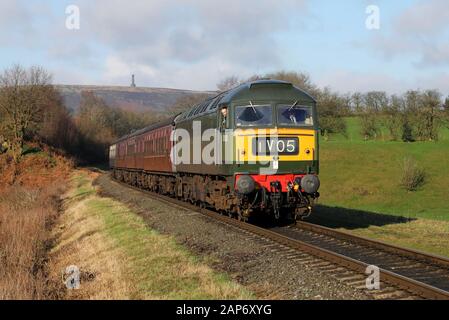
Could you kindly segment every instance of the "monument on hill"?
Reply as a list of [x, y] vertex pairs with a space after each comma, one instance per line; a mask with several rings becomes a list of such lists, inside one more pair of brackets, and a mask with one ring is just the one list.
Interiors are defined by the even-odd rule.
[[135, 88], [136, 87], [135, 80], [135, 76], [133, 73], [132, 78], [132, 80], [131, 87]]

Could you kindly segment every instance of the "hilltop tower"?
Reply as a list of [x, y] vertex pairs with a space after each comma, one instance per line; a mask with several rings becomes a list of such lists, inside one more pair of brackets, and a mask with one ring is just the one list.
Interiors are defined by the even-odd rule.
[[135, 76], [133, 73], [132, 78], [132, 82], [130, 86], [134, 88], [136, 87], [135, 80]]

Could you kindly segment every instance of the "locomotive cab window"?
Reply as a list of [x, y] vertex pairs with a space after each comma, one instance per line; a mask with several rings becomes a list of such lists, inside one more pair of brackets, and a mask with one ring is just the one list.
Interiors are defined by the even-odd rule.
[[313, 117], [312, 107], [308, 106], [300, 106], [282, 105], [277, 108], [278, 121], [278, 125], [301, 126], [313, 126], [314, 122]]
[[247, 105], [245, 106], [237, 106], [235, 110], [235, 121], [237, 127], [248, 127], [265, 126], [269, 126], [273, 124], [272, 107], [269, 105]]

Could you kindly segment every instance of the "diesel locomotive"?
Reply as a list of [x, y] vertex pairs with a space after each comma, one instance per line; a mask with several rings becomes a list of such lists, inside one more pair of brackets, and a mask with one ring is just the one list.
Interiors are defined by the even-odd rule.
[[246, 83], [212, 97], [181, 114], [118, 139], [110, 147], [109, 151], [111, 172], [115, 179], [142, 188], [188, 201], [245, 221], [254, 216], [267, 215], [276, 218], [300, 219], [310, 214], [315, 200], [319, 197], [319, 132], [315, 99], [304, 91], [287, 82], [274, 80], [260, 80]]

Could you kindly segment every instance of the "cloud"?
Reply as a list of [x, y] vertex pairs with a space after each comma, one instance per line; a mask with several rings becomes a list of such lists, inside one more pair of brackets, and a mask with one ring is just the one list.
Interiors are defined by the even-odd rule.
[[[234, 0], [219, 3], [207, 0], [165, 1], [129, 1], [125, 7], [119, 0], [100, 0], [93, 2], [81, 2], [82, 27], [89, 31], [92, 41], [109, 49], [108, 60], [105, 65], [105, 75], [115, 78], [129, 77], [129, 72], [140, 73], [143, 82], [153, 83], [157, 80], [170, 78], [170, 83], [202, 89], [206, 84], [198, 77], [199, 73], [209, 74], [208, 89], [214, 88], [218, 70], [225, 72], [236, 72], [240, 75], [268, 66], [274, 68], [281, 65], [282, 52], [276, 39], [277, 33], [289, 30], [290, 26], [289, 20], [292, 12], [305, 12], [305, 0], [287, 1], [281, 6], [275, 0], [250, 0], [245, 2]], [[184, 74], [180, 69], [194, 71], [191, 75], [178, 79], [174, 77]], [[220, 77], [231, 75], [222, 73]]]
[[[65, 81], [71, 70], [75, 70], [77, 80], [81, 69], [90, 74], [84, 79], [94, 79], [107, 83], [118, 81], [128, 83], [130, 74], [135, 73], [142, 85], [177, 86], [198, 89], [214, 89], [216, 82], [229, 75], [249, 76], [256, 72], [282, 68], [283, 51], [278, 38], [279, 34], [291, 31], [307, 14], [306, 0], [286, 0], [281, 5], [275, 0], [222, 1], [198, 0], [153, 0], [149, 1], [129, 0], [125, 3], [120, 0], [74, 0], [70, 2], [80, 8], [81, 29], [75, 31], [64, 28], [66, 15], [63, 5], [28, 2], [23, 0], [1, 0], [0, 5], [0, 43], [11, 50], [34, 52], [35, 61], [46, 61], [46, 67], [56, 71], [55, 78]], [[292, 20], [292, 13], [299, 17]], [[91, 76], [94, 72], [101, 76]]]
[[317, 78], [318, 85], [322, 87], [329, 87], [340, 92], [356, 92], [379, 91], [385, 91], [389, 93], [396, 93], [413, 88], [412, 84], [400, 79], [381, 72], [372, 73], [364, 72], [359, 72], [343, 70], [332, 70], [322, 75], [321, 77]]
[[403, 35], [418, 36], [435, 36], [447, 30], [449, 18], [449, 2], [446, 0], [429, 0], [425, 1], [421, 1], [404, 11], [398, 18], [395, 23], [395, 27], [398, 32]]
[[421, 76], [417, 78], [417, 83], [421, 84], [420, 85], [419, 88], [422, 89], [437, 89], [441, 91], [439, 92], [442, 92], [444, 96], [448, 96], [449, 98], [449, 72], [445, 71], [441, 71], [431, 75]]
[[357, 92], [380, 91], [384, 91], [390, 94], [396, 94], [405, 92], [409, 90], [429, 90], [434, 89], [439, 90], [445, 96], [449, 95], [449, 72], [443, 71], [436, 73], [431, 73], [423, 75], [419, 75], [413, 78], [406, 78], [399, 76], [393, 76], [380, 70], [377, 72], [371, 72], [340, 70], [330, 70], [316, 79], [317, 84], [322, 87], [328, 87], [339, 92]]
[[[347, 91], [376, 89], [380, 90], [397, 91], [418, 87], [423, 83], [446, 90], [448, 77], [445, 69], [449, 64], [449, 2], [438, 0], [419, 1], [410, 4], [408, 8], [391, 19], [390, 24], [382, 21], [382, 29], [368, 38], [358, 38], [357, 32], [348, 34], [349, 42], [340, 41], [339, 30], [321, 28], [326, 24], [314, 3], [308, 0], [286, 0], [281, 3], [274, 0], [221, 1], [201, 0], [95, 0], [70, 0], [71, 4], [79, 5], [81, 15], [81, 30], [73, 31], [65, 29], [65, 6], [58, 2], [0, 0], [0, 48], [0, 58], [5, 66], [17, 57], [23, 64], [40, 63], [53, 72], [55, 81], [105, 84], [129, 84], [131, 74], [136, 74], [137, 85], [201, 89], [215, 89], [215, 84], [225, 77], [235, 75], [245, 78], [254, 74], [298, 67], [306, 67], [319, 85], [329, 85], [338, 90]], [[341, 55], [350, 56], [352, 61], [335, 61], [337, 49]], [[372, 58], [373, 47], [380, 57]], [[363, 71], [376, 69], [375, 75]], [[368, 54], [362, 48], [371, 50]], [[332, 70], [340, 67], [345, 70]], [[326, 69], [326, 73], [318, 74]]]
[[386, 59], [390, 59], [408, 57], [412, 57], [416, 68], [445, 66], [449, 65], [449, 2], [445, 0], [429, 0], [425, 1], [419, 1], [393, 19], [391, 31], [375, 36], [373, 42], [375, 50], [382, 53]]
[[25, 2], [12, 0], [2, 0], [0, 3], [0, 30], [5, 30], [0, 33], [0, 45], [5, 46], [12, 43], [17, 44], [27, 38], [33, 28], [33, 16], [29, 6], [27, 6]]
[[130, 62], [122, 60], [119, 56], [109, 56], [106, 60], [106, 70], [104, 74], [105, 83], [110, 84], [123, 83], [128, 84], [130, 81], [130, 75], [135, 73], [137, 85], [154, 86], [161, 86], [175, 88], [186, 88], [194, 90], [211, 90], [215, 89], [215, 85], [226, 76], [236, 74], [248, 77], [252, 74], [252, 69], [243, 68], [237, 64], [230, 62], [224, 61], [217, 57], [212, 56], [194, 63], [185, 64], [181, 66], [170, 61], [162, 62], [156, 67], [142, 63]]

